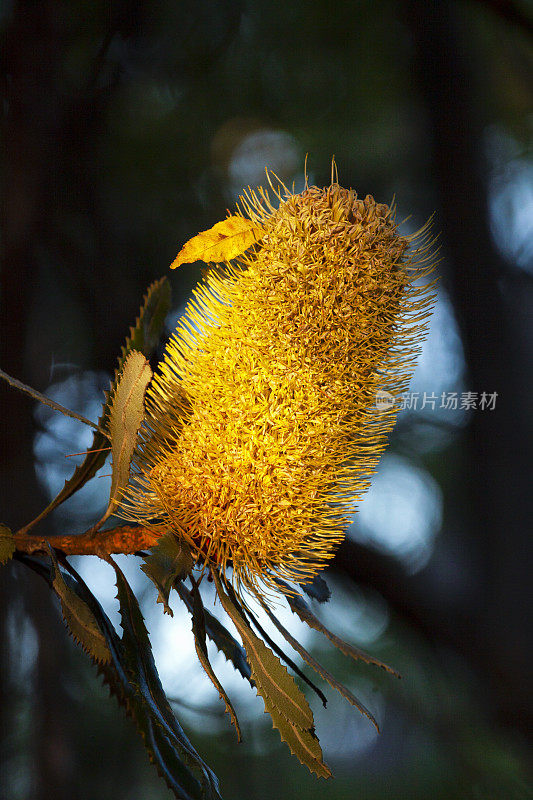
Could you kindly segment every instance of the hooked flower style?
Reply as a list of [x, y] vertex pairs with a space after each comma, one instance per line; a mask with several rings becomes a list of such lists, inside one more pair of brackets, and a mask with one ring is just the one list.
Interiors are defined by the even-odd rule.
[[[432, 283], [419, 283], [434, 269], [428, 225], [412, 237], [399, 234], [393, 208], [333, 183], [325, 189], [308, 186], [298, 195], [283, 188], [275, 192], [280, 206], [274, 207], [263, 188], [242, 197], [238, 214], [226, 220], [231, 261], [209, 272], [194, 294], [169, 343], [146, 398], [146, 422], [133, 464], [132, 478], [121, 513], [161, 533], [172, 531], [186, 541], [197, 564], [231, 569], [236, 592], [280, 590], [280, 582], [308, 583], [332, 558], [358, 501], [367, 489], [396, 418], [396, 407], [376, 407], [376, 393], [381, 390], [396, 397], [407, 390], [434, 298]], [[219, 222], [212, 231], [201, 234], [186, 245], [189, 254], [175, 262], [198, 258], [190, 244], [206, 241], [204, 260], [223, 261], [225, 224]], [[238, 257], [234, 228], [244, 240]]]

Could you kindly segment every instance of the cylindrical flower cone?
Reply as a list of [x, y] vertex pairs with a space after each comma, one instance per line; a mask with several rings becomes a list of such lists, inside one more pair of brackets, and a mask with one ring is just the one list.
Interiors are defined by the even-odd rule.
[[209, 273], [196, 291], [170, 342], [147, 396], [146, 423], [134, 462], [132, 481], [122, 513], [163, 533], [173, 531], [187, 542], [199, 564], [232, 567], [232, 579], [237, 591], [279, 589], [277, 578], [297, 584], [311, 580], [332, 558], [358, 502], [367, 489], [396, 418], [397, 404], [376, 407], [377, 392], [388, 392], [395, 398], [407, 390], [434, 297], [430, 283], [421, 284], [433, 267], [427, 228], [414, 237], [400, 236], [392, 209], [334, 184], [324, 189], [309, 186], [300, 194], [284, 193], [276, 209], [262, 190], [243, 198], [235, 227], [250, 231], [239, 257]]

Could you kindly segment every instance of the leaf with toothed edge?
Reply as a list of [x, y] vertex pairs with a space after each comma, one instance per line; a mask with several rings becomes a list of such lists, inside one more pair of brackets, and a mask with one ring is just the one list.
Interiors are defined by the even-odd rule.
[[237, 257], [264, 235], [264, 231], [260, 226], [241, 216], [229, 216], [224, 220], [217, 223], [210, 229], [199, 233], [186, 242], [169, 268], [173, 269], [185, 263], [191, 263], [201, 260], [207, 263], [228, 261]]
[[60, 599], [61, 607], [64, 620], [72, 636], [80, 645], [97, 663], [108, 663], [111, 659], [111, 653], [98, 623], [88, 605], [73, 591], [67, 586], [57, 562], [53, 548], [48, 543], [48, 548], [53, 569], [52, 587]]
[[121, 491], [127, 484], [129, 480], [131, 459], [137, 442], [137, 435], [144, 418], [144, 399], [147, 387], [152, 377], [152, 371], [144, 355], [136, 351], [131, 351], [125, 361], [118, 379], [109, 412], [109, 420], [108, 427], [110, 435], [112, 451], [112, 476], [109, 505], [102, 521], [111, 515], [118, 505]]
[[283, 715], [276, 707], [272, 706], [268, 710], [273, 722], [273, 727], [279, 731], [281, 738], [289, 747], [291, 751], [308, 769], [319, 777], [328, 778], [333, 776], [327, 764], [323, 761], [322, 752], [319, 741], [314, 733], [314, 729], [306, 730], [300, 728], [289, 721]]
[[[82, 585], [77, 589], [81, 594], [85, 591], [88, 595], [85, 599], [92, 609], [106, 638], [114, 661], [109, 664], [97, 664], [98, 672], [102, 675], [104, 682], [126, 712], [132, 719], [142, 737], [150, 760], [156, 768], [158, 773], [179, 800], [202, 800], [201, 785], [180, 758], [175, 749], [169, 742], [165, 734], [154, 721], [145, 704], [141, 695], [130, 674], [125, 661], [125, 650], [109, 619], [79, 575], [67, 564]], [[65, 574], [66, 579], [71, 577]]]
[[190, 572], [194, 563], [189, 547], [184, 540], [178, 538], [174, 533], [170, 532], [161, 537], [148, 555], [144, 557], [145, 562], [140, 569], [152, 580], [159, 592], [157, 602], [163, 604], [164, 612], [173, 617], [173, 611], [168, 604], [169, 594], [176, 580], [182, 578]]
[[265, 612], [286, 640], [305, 661], [310, 666], [325, 680], [374, 724], [375, 727], [379, 734], [379, 727], [376, 720], [370, 711], [341, 683], [318, 662], [285, 628], [266, 605], [260, 601]]
[[134, 683], [142, 699], [143, 704], [153, 721], [165, 735], [169, 745], [178, 750], [184, 758], [188, 766], [192, 767], [200, 773], [204, 795], [207, 800], [220, 800], [217, 778], [201, 758], [185, 734], [173, 713], [164, 691], [156, 668], [148, 635], [138, 603], [122, 572], [115, 562], [109, 559], [115, 570], [120, 608], [121, 624], [124, 630], [122, 641], [125, 652], [125, 660]]
[[[70, 573], [63, 573], [63, 579], [71, 591], [76, 593], [91, 609], [107, 642], [112, 658], [109, 663], [100, 663], [92, 659], [109, 690], [133, 721], [142, 737], [150, 760], [178, 800], [204, 800], [200, 783], [180, 758], [175, 747], [147, 709], [140, 692], [130, 676], [129, 670], [125, 662], [125, 653], [122, 643], [109, 619], [83, 580], [66, 560], [62, 563]], [[18, 553], [17, 558], [40, 575], [52, 586], [54, 571], [38, 559]]]
[[[246, 660], [246, 651], [219, 620], [206, 609], [204, 607], [204, 613], [206, 632], [211, 640], [225, 657], [242, 676], [244, 678], [249, 681], [252, 687], [255, 687], [255, 683], [251, 678], [251, 671], [250, 666]], [[175, 580], [174, 587], [187, 607], [191, 615], [193, 606], [192, 601], [192, 596], [188, 589], [184, 586], [180, 580]]]
[[[341, 652], [357, 661], [361, 660], [366, 663], [375, 665], [383, 669], [398, 678], [402, 677], [397, 671], [380, 660], [349, 644], [335, 634], [328, 630], [312, 612], [306, 602], [299, 596], [286, 592], [286, 599], [292, 611], [304, 622], [310, 627], [320, 632], [328, 638]], [[277, 583], [281, 586], [290, 591], [290, 586], [277, 578]]]
[[[117, 378], [128, 355], [132, 350], [138, 350], [148, 359], [152, 356], [159, 342], [166, 317], [171, 307], [171, 290], [169, 280], [165, 277], [152, 283], [143, 299], [143, 303], [134, 326], [130, 327], [130, 333], [121, 351], [113, 382], [109, 391], [105, 393], [105, 399], [98, 423], [101, 428], [107, 424], [110, 405], [113, 396]], [[85, 485], [104, 464], [108, 455], [107, 447], [109, 443], [108, 438], [99, 432], [95, 432], [92, 442], [82, 463], [76, 467], [71, 477], [65, 481], [64, 487], [39, 516], [38, 520], [42, 519]], [[102, 453], [102, 448], [106, 448]]]
[[241, 731], [234, 707], [217, 677], [213, 669], [209, 660], [206, 639], [206, 635], [205, 616], [203, 604], [198, 586], [192, 578], [192, 596], [193, 600], [192, 619], [192, 626], [195, 642], [195, 647], [198, 657], [203, 668], [217, 690], [220, 697], [225, 703], [226, 712], [230, 715], [231, 720], [235, 727], [238, 741], [242, 741], [242, 736]]
[[262, 638], [272, 649], [280, 659], [314, 691], [321, 701], [325, 708], [327, 705], [327, 699], [323, 693], [302, 671], [295, 663], [277, 644], [268, 634], [261, 625], [258, 620], [249, 608], [244, 609], [239, 603], [231, 585], [227, 585], [227, 590], [231, 600], [238, 607], [240, 612], [242, 613], [246, 620], [250, 620]]
[[265, 705], [265, 711], [270, 714], [273, 724], [279, 730], [282, 740], [289, 745], [292, 753], [298, 757], [301, 762], [318, 775], [327, 777], [331, 774], [329, 768], [324, 764], [319, 743], [315, 735], [313, 715], [305, 697], [280, 661], [252, 631], [242, 613], [226, 592], [217, 571], [213, 568], [212, 573], [218, 596], [224, 609], [234, 623], [244, 644], [258, 694], [262, 697]]
[[117, 374], [130, 351], [135, 350], [140, 352], [147, 358], [151, 357], [159, 344], [166, 317], [170, 310], [171, 304], [171, 286], [167, 278], [163, 277], [150, 285], [143, 299], [143, 304], [134, 325], [130, 329], [130, 333], [122, 349]]
[[218, 595], [224, 609], [234, 623], [242, 639], [252, 671], [252, 676], [256, 683], [257, 689], [265, 701], [276, 706], [285, 717], [303, 729], [312, 729], [314, 722], [312, 712], [305, 697], [278, 658], [269, 649], [260, 638], [254, 634], [242, 613], [226, 592], [215, 570], [212, 571]]

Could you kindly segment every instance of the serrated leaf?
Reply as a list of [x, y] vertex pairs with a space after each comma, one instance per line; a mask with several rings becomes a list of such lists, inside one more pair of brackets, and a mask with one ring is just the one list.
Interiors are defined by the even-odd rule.
[[[245, 612], [241, 606], [240, 610], [246, 618], [250, 619], [255, 628], [263, 639], [282, 660], [286, 663], [288, 667], [304, 681], [317, 695], [326, 708], [327, 703], [327, 699], [320, 689], [307, 677], [297, 665], [277, 644], [268, 634], [261, 625], [253, 613], [247, 608]], [[237, 599], [231, 587], [231, 586], [226, 587], [230, 597], [236, 605]], [[263, 606], [262, 600], [256, 593], [256, 597]]]
[[265, 234], [261, 227], [249, 220], [239, 216], [231, 216], [226, 219], [215, 224], [211, 229], [201, 232], [188, 241], [182, 248], [169, 268], [173, 269], [185, 263], [190, 263], [200, 260], [207, 263], [228, 261], [240, 255]]
[[64, 620], [72, 636], [89, 655], [96, 661], [100, 663], [108, 663], [111, 659], [111, 654], [105, 638], [91, 609], [66, 583], [60, 570], [53, 548], [48, 543], [48, 548], [53, 569], [52, 580], [52, 587], [60, 599], [61, 607]]
[[226, 711], [230, 716], [231, 720], [235, 727], [238, 741], [242, 740], [241, 730], [239, 724], [234, 708], [229, 698], [213, 670], [209, 660], [206, 639], [206, 630], [204, 609], [200, 593], [196, 582], [192, 581], [192, 594], [193, 602], [192, 625], [195, 642], [195, 648], [199, 659], [202, 666], [218, 692], [220, 697], [224, 701]]
[[312, 712], [305, 697], [280, 661], [264, 643], [261, 639], [254, 634], [243, 615], [224, 589], [217, 573], [213, 570], [213, 576], [218, 595], [224, 609], [234, 623], [241, 637], [258, 691], [265, 702], [266, 707], [273, 705], [288, 719], [303, 729], [311, 729], [314, 724]]
[[144, 417], [144, 399], [147, 387], [152, 377], [152, 371], [144, 355], [136, 351], [131, 351], [125, 361], [114, 392], [110, 409], [108, 426], [111, 439], [112, 455], [112, 477], [109, 506], [103, 519], [108, 517], [117, 506], [121, 490], [128, 484], [131, 461], [137, 440], [137, 436]]
[[331, 591], [326, 582], [321, 576], [317, 574], [313, 577], [312, 581], [300, 584], [301, 589], [310, 597], [317, 600], [318, 602], [323, 603], [328, 601], [331, 595]]
[[16, 548], [12, 531], [4, 524], [0, 524], [0, 565], [7, 563], [11, 559]]
[[145, 562], [140, 568], [153, 581], [159, 592], [157, 602], [163, 604], [165, 613], [173, 616], [172, 610], [168, 604], [169, 593], [175, 581], [182, 578], [191, 571], [194, 561], [188, 546], [183, 540], [171, 532], [161, 537], [148, 555], [144, 557]]
[[[163, 278], [152, 283], [143, 299], [143, 303], [134, 326], [130, 327], [130, 334], [123, 347], [110, 391], [106, 393], [106, 397], [98, 423], [101, 428], [108, 423], [108, 414], [114, 386], [127, 355], [133, 350], [141, 352], [146, 358], [150, 358], [158, 344], [167, 314], [171, 304], [171, 288], [167, 278]], [[102, 433], [96, 432], [86, 456], [81, 464], [76, 467], [71, 477], [67, 479], [61, 491], [31, 524], [33, 526], [85, 485], [105, 463], [108, 454], [107, 450], [101, 450], [108, 447], [109, 441]], [[30, 529], [28, 525], [24, 530]]]
[[152, 355], [158, 346], [164, 326], [165, 320], [171, 306], [171, 287], [167, 278], [163, 277], [150, 285], [143, 299], [143, 304], [134, 326], [130, 327], [130, 333], [123, 347], [116, 374], [115, 379], [129, 353], [133, 350], [141, 352], [148, 360]]
[[360, 660], [366, 663], [378, 666], [397, 677], [401, 677], [398, 672], [378, 659], [355, 647], [349, 644], [327, 629], [310, 610], [306, 602], [299, 596], [287, 594], [286, 598], [292, 611], [303, 621], [310, 627], [320, 632], [324, 635], [342, 652], [356, 661]]
[[204, 795], [200, 784], [180, 758], [175, 749], [161, 730], [147, 714], [146, 717], [144, 740], [150, 759], [157, 769], [158, 773], [165, 781], [176, 797], [180, 800], [203, 800]]
[[325, 680], [363, 714], [373, 723], [379, 734], [379, 727], [372, 713], [341, 683], [318, 662], [290, 633], [275, 616], [266, 605], [262, 603], [262, 607], [277, 628], [287, 641], [300, 655], [306, 662], [310, 666]]
[[137, 600], [119, 567], [111, 560], [117, 579], [118, 598], [120, 606], [121, 623], [124, 632], [122, 639], [127, 667], [136, 687], [142, 706], [143, 713], [149, 714], [153, 723], [157, 725], [168, 741], [168, 745], [174, 748], [184, 757], [187, 764], [200, 772], [204, 794], [207, 800], [220, 800], [217, 778], [194, 748], [173, 713], [167, 698], [163, 690], [154, 660], [149, 638]]
[[[74, 592], [90, 607], [104, 636], [113, 659], [108, 663], [101, 663], [92, 659], [104, 681], [125, 711], [132, 719], [143, 739], [146, 750], [159, 775], [163, 778], [178, 800], [203, 800], [201, 785], [180, 758], [175, 748], [158, 724], [154, 720], [138, 688], [133, 681], [125, 660], [125, 650], [113, 626], [97, 600], [72, 566], [65, 561], [65, 565], [70, 574], [64, 572], [63, 577], [68, 587]], [[24, 554], [18, 554], [19, 560], [38, 573], [52, 586], [54, 570], [39, 560]]]
[[282, 740], [288, 745], [292, 753], [317, 776], [327, 778], [332, 777], [332, 773], [328, 766], [323, 760], [322, 752], [319, 741], [312, 730], [303, 730], [289, 721], [274, 707], [271, 707], [268, 711], [272, 719], [273, 725], [279, 732]]
[[265, 709], [271, 716], [274, 726], [279, 730], [283, 740], [288, 744], [294, 754], [312, 771], [325, 776], [331, 775], [329, 769], [322, 761], [322, 755], [318, 741], [314, 734], [314, 719], [310, 708], [305, 697], [280, 661], [251, 630], [242, 613], [225, 591], [217, 572], [213, 570], [213, 576], [217, 592], [223, 607], [234, 623], [242, 639], [258, 693], [263, 698]]
[[[255, 684], [251, 678], [251, 671], [250, 666], [246, 660], [246, 651], [219, 620], [206, 609], [204, 607], [204, 613], [206, 629], [206, 633], [216, 646], [219, 651], [223, 653], [227, 661], [231, 662], [236, 670], [246, 679], [247, 679], [254, 688]], [[175, 582], [174, 587], [187, 607], [192, 615], [192, 596], [188, 589], [179, 580]]]
[[121, 706], [132, 720], [141, 736], [150, 761], [156, 768], [159, 776], [164, 779], [167, 785], [179, 800], [202, 800], [203, 796], [200, 783], [180, 758], [175, 748], [169, 741], [164, 732], [156, 722], [144, 702], [141, 694], [131, 678], [128, 670], [122, 662], [120, 676], [114, 664], [106, 665], [98, 665], [98, 672], [102, 676], [104, 684], [108, 686], [111, 695], [115, 696]]

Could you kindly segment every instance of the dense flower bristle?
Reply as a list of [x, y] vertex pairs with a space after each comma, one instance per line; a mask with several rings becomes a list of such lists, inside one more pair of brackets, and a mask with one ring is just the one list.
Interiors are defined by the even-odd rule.
[[431, 285], [413, 285], [432, 270], [429, 238], [425, 229], [419, 235], [419, 247], [409, 254], [410, 238], [399, 235], [392, 209], [334, 184], [324, 190], [309, 186], [300, 194], [285, 194], [275, 210], [264, 191], [241, 198], [243, 214], [262, 226], [266, 234], [259, 244], [235, 263], [209, 273], [191, 301], [170, 342], [147, 397], [147, 423], [135, 461], [135, 475], [124, 505], [124, 514], [164, 532], [173, 530], [186, 539], [200, 563], [232, 566], [236, 588], [276, 587], [275, 577], [299, 583], [311, 578], [332, 558], [356, 503], [365, 492], [395, 421], [395, 407], [380, 412], [375, 405], [376, 391], [385, 390], [396, 396], [407, 389], [433, 299]]

